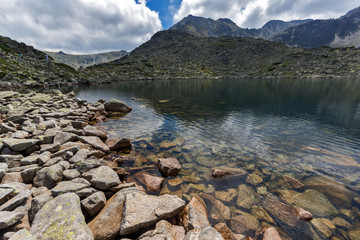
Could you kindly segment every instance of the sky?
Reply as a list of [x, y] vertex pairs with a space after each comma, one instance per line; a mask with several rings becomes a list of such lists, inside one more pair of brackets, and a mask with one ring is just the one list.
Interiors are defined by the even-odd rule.
[[287, 21], [298, 19], [320, 19], [337, 18], [345, 14], [350, 10], [360, 6], [359, 0], [227, 0], [1, 0], [0, 9], [0, 34], [33, 46], [38, 49], [48, 51], [63, 51], [67, 53], [77, 54], [96, 53], [117, 50], [125, 50], [130, 51], [150, 39], [153, 34], [161, 30], [166, 30], [174, 24], [190, 14], [214, 19], [223, 18], [229, 18], [239, 26], [245, 28], [260, 28], [268, 21], [278, 19]]

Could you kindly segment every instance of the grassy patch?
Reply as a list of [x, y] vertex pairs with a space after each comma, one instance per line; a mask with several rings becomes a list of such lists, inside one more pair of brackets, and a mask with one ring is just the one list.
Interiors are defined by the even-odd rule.
[[54, 63], [56, 66], [62, 69], [72, 73], [76, 73], [76, 70], [70, 66], [67, 65], [62, 63]]

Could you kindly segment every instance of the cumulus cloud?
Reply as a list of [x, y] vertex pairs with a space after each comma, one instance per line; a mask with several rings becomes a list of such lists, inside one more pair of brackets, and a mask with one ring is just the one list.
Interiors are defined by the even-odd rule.
[[162, 28], [158, 13], [149, 9], [146, 5], [146, 0], [140, 0], [137, 2], [134, 0], [63, 0], [59, 1], [45, 0], [1, 0], [0, 9], [0, 35], [7, 36], [19, 41], [22, 41], [39, 49], [44, 50], [52, 50], [57, 51], [62, 50], [69, 53], [91, 53], [115, 50], [131, 50], [149, 39], [156, 32]]
[[344, 1], [334, 0], [224, 0], [220, 1], [216, 0], [183, 0], [180, 7], [174, 16], [174, 22], [178, 22], [183, 18], [190, 14], [196, 16], [209, 17], [214, 19], [223, 18], [228, 18], [234, 21], [239, 27], [258, 28], [265, 24], [267, 21], [277, 19], [288, 21], [298, 19], [318, 19], [337, 18], [354, 8], [359, 6], [358, 0], [348, 0]]

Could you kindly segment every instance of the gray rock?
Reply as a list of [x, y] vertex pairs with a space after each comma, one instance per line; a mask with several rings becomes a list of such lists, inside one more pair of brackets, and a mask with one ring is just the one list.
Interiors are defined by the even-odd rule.
[[43, 153], [39, 155], [38, 163], [40, 166], [44, 165], [47, 161], [51, 159], [51, 153], [47, 151], [48, 152], [43, 152]]
[[12, 188], [0, 188], [0, 206], [8, 200], [9, 197], [10, 199], [15, 190]]
[[24, 131], [19, 131], [12, 133], [10, 137], [13, 138], [19, 139], [23, 139], [28, 138], [30, 134], [28, 132]]
[[41, 153], [49, 151], [48, 152], [54, 153], [58, 151], [59, 151], [59, 150], [61, 146], [61, 144], [59, 143], [54, 143], [52, 144], [44, 144], [40, 145], [40, 151]]
[[84, 161], [87, 158], [89, 151], [88, 149], [81, 149], [68, 161], [71, 163], [75, 163], [80, 161]]
[[80, 136], [79, 138], [81, 142], [85, 143], [90, 145], [96, 149], [106, 152], [108, 152], [110, 151], [109, 147], [105, 145], [99, 137], [93, 136]]
[[80, 176], [81, 175], [79, 171], [75, 169], [68, 169], [70, 170], [65, 170], [63, 173], [63, 177], [67, 180], [71, 180]]
[[33, 182], [33, 180], [35, 177], [37, 173], [37, 172], [42, 168], [37, 166], [35, 167], [29, 168], [22, 171], [21, 172], [20, 174], [22, 179], [23, 179], [23, 182], [29, 184]]
[[[61, 235], [60, 239], [88, 240], [94, 240], [93, 234], [87, 225], [81, 210], [79, 197], [73, 193], [68, 193], [59, 196], [48, 202], [44, 205], [36, 215], [31, 227], [30, 231], [36, 239], [58, 239]], [[53, 209], [53, 211], [49, 211], [49, 209]]]
[[33, 198], [32, 198], [31, 202], [31, 206], [29, 212], [28, 211], [29, 217], [30, 222], [32, 222], [37, 212], [49, 201], [53, 199], [49, 192], [46, 192], [44, 193]]
[[22, 166], [18, 167], [10, 168], [6, 171], [9, 173], [14, 172], [21, 172], [21, 171], [35, 167], [39, 167], [38, 166], [37, 164], [33, 164], [31, 165]]
[[52, 189], [51, 190], [52, 195], [55, 196], [56, 196], [67, 193], [72, 192], [74, 193], [88, 187], [88, 185], [87, 184], [72, 182], [74, 181], [62, 181], [56, 186]]
[[64, 132], [61, 132], [57, 134], [54, 139], [54, 143], [60, 143], [61, 145], [65, 143], [70, 141], [74, 141], [77, 140], [78, 136], [76, 134]]
[[86, 172], [82, 175], [82, 177], [88, 180], [94, 187], [99, 189], [106, 190], [110, 188], [119, 184], [120, 180], [118, 176], [115, 171], [110, 168], [106, 166], [100, 166], [100, 167], [92, 169]]
[[3, 124], [0, 124], [0, 134], [11, 132], [16, 132], [16, 128], [12, 127], [5, 123], [1, 123]]
[[64, 157], [67, 152], [70, 152], [74, 154], [79, 151], [79, 147], [77, 146], [73, 146], [69, 148], [66, 148], [53, 154], [52, 157]]
[[33, 155], [35, 156], [30, 156], [26, 157], [21, 160], [21, 166], [36, 164], [37, 164], [39, 160], [39, 156], [37, 155]]
[[88, 125], [83, 128], [85, 129], [83, 129], [87, 137], [88, 136], [96, 136], [100, 138], [105, 141], [107, 138], [107, 133], [98, 127], [89, 125]]
[[29, 190], [26, 190], [22, 191], [18, 194], [9, 200], [5, 203], [0, 206], [0, 211], [11, 211], [18, 207], [19, 206], [25, 203], [31, 195], [31, 191]]
[[0, 183], [1, 181], [1, 180], [5, 174], [8, 168], [8, 167], [7, 163], [0, 163]]
[[88, 186], [86, 187], [90, 187], [91, 185], [91, 183], [90, 182], [83, 178], [74, 178], [76, 179], [72, 179], [71, 182], [84, 184]]
[[75, 193], [81, 198], [86, 198], [97, 192], [97, 190], [93, 188], [86, 188], [84, 189], [83, 189]]
[[154, 196], [148, 195], [138, 192], [131, 192], [126, 195], [126, 199], [124, 207], [124, 211], [121, 222], [120, 233], [122, 235], [127, 235], [135, 232], [143, 228], [151, 226], [160, 220], [170, 218], [177, 215], [185, 206], [185, 202], [176, 196], [167, 194], [160, 196]]
[[185, 229], [181, 226], [174, 226], [165, 220], [162, 220], [157, 223], [156, 222], [156, 227], [154, 230], [146, 232], [139, 237], [138, 240], [162, 239], [167, 240], [167, 239], [172, 240], [184, 240], [185, 238]]
[[185, 240], [195, 240], [193, 239], [202, 240], [223, 240], [223, 238], [219, 232], [217, 230], [210, 226], [208, 226], [201, 229], [197, 229], [187, 232], [186, 235]]
[[20, 154], [18, 155], [0, 155], [0, 162], [3, 162], [7, 164], [9, 168], [18, 167], [21, 165], [21, 161], [23, 158], [24, 157]]
[[0, 230], [3, 229], [7, 228], [17, 223], [20, 219], [24, 217], [25, 214], [23, 213], [18, 212], [0, 211]]
[[8, 139], [4, 139], [3, 142], [4, 144], [13, 150], [19, 152], [31, 147], [39, 142], [39, 139], [16, 139], [10, 138]]
[[35, 176], [33, 186], [38, 187], [44, 186], [50, 189], [56, 186], [57, 183], [60, 182], [63, 176], [63, 172], [65, 171], [65, 167], [60, 164], [57, 164], [52, 166], [41, 169]]
[[85, 199], [81, 201], [81, 203], [83, 207], [90, 216], [94, 216], [105, 206], [106, 200], [105, 194], [102, 192], [100, 191], [93, 194]]
[[25, 229], [22, 229], [20, 230], [10, 237], [9, 240], [36, 240], [33, 236], [29, 231]]
[[55, 157], [53, 158], [52, 158], [49, 160], [43, 165], [41, 166], [44, 167], [48, 167], [56, 164], [64, 160], [63, 159], [62, 157]]
[[74, 169], [78, 170], [81, 173], [83, 173], [92, 169], [95, 168], [99, 167], [101, 165], [99, 160], [98, 159], [94, 157], [91, 157], [85, 160], [79, 161], [78, 161], [74, 163]]
[[112, 111], [126, 113], [130, 112], [132, 109], [132, 108], [123, 103], [116, 99], [110, 99], [109, 101], [104, 104], [105, 110], [108, 111]]

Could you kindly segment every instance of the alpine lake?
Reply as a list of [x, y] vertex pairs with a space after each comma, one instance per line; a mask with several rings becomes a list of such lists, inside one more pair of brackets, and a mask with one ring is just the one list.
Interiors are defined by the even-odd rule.
[[[150, 194], [175, 194], [188, 202], [194, 194], [199, 194], [207, 204], [209, 219], [212, 224], [223, 222], [235, 233], [242, 233], [254, 237], [262, 226], [274, 226], [284, 239], [360, 239], [360, 80], [344, 79], [198, 79], [166, 80], [120, 82], [109, 85], [86, 86], [67, 89], [75, 92], [77, 97], [92, 102], [104, 99], [116, 98], [133, 108], [132, 112], [120, 117], [114, 117], [99, 125], [109, 133], [109, 137], [130, 138], [133, 145], [130, 156], [137, 155], [132, 161], [126, 161], [122, 166], [130, 172], [127, 181], [134, 181], [133, 174], [140, 171], [145, 171], [160, 176], [155, 164], [158, 158], [173, 157], [177, 158], [183, 167], [178, 176], [165, 179], [161, 191]], [[289, 210], [288, 205], [300, 207], [311, 212], [314, 218], [311, 222], [300, 220]], [[219, 169], [232, 174], [217, 178], [212, 176], [213, 169]], [[118, 152], [112, 155], [123, 155]]]

